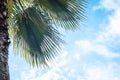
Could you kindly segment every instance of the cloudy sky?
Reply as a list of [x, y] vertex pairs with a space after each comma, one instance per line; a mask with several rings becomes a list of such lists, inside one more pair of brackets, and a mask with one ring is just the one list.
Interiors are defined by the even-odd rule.
[[11, 49], [10, 50], [9, 60], [9, 64], [11, 80], [120, 80], [120, 32], [120, 0], [90, 0], [87, 12], [88, 19], [85, 23], [85, 25], [81, 26], [80, 29], [75, 32], [70, 32], [64, 33], [64, 38], [67, 43], [63, 47], [61, 55], [57, 57], [53, 64], [51, 64], [50, 68], [45, 70], [39, 69], [35, 69], [31, 68], [29, 64], [26, 63], [24, 59], [20, 58], [19, 56], [13, 55]]

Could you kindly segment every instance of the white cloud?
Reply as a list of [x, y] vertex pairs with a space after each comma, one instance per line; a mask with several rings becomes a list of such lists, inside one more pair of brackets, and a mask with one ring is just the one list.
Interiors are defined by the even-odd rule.
[[[41, 73], [41, 70], [37, 69], [30, 68], [32, 69], [28, 71], [22, 71], [21, 74], [21, 78], [18, 80], [59, 80], [57, 79], [67, 80], [65, 76], [64, 78], [63, 71], [63, 70], [65, 70], [60, 68], [66, 65], [66, 63], [70, 60], [66, 59], [66, 58], [68, 54], [68, 52], [67, 51], [63, 51], [61, 54], [61, 58], [56, 61], [52, 64], [50, 64], [50, 66], [49, 71], [42, 74], [38, 74]], [[68, 70], [70, 69], [66, 68], [64, 69], [68, 69]]]
[[74, 58], [79, 61], [81, 57], [79, 53], [74, 53]]
[[[88, 54], [96, 54], [101, 55], [106, 58], [113, 58], [120, 57], [120, 53], [115, 53], [117, 52], [112, 51], [112, 49], [108, 49], [110, 48], [106, 45], [106, 43], [111, 44], [113, 44], [118, 40], [116, 39], [120, 40], [120, 10], [120, 0], [100, 0], [100, 4], [97, 6], [93, 7], [94, 10], [103, 9], [107, 11], [112, 11], [112, 10], [114, 11], [112, 15], [108, 16], [107, 23], [103, 24], [106, 25], [101, 27], [105, 30], [98, 32], [100, 33], [96, 36], [98, 37], [93, 38], [92, 42], [91, 40], [79, 40], [74, 43], [77, 45], [77, 48], [75, 49], [79, 50], [80, 54], [83, 55], [88, 56]], [[120, 78], [119, 76], [120, 72], [117, 70], [120, 70], [119, 64], [115, 63], [115, 64], [111, 62], [109, 64], [108, 62], [110, 61], [106, 62], [108, 64], [102, 63], [98, 63], [94, 65], [90, 65], [86, 63], [85, 62], [86, 66], [84, 68], [84, 73], [85, 71], [84, 75], [85, 73], [84, 77], [79, 76], [78, 79], [87, 80], [119, 80]]]
[[93, 41], [85, 40], [78, 40], [80, 41], [76, 41], [76, 45], [78, 46], [80, 47], [78, 47], [81, 52], [82, 50], [81, 54], [82, 53], [81, 55], [86, 55], [87, 57], [87, 54], [94, 54], [92, 53], [97, 54], [102, 55], [102, 56], [110, 58], [120, 57], [120, 55], [117, 53], [112, 52], [104, 45], [92, 42]]
[[22, 71], [21, 74], [21, 78], [17, 80], [58, 80], [60, 77], [59, 73], [56, 72], [61, 72], [60, 68], [59, 67], [55, 67], [51, 69], [49, 69], [49, 71], [42, 74], [42, 75], [38, 73], [42, 73], [42, 71], [38, 69], [35, 69], [31, 68], [31, 70], [27, 71]]
[[[120, 40], [119, 36], [120, 38], [120, 0], [100, 0], [100, 4], [97, 6], [96, 6], [92, 8], [97, 9], [104, 8], [106, 10], [114, 10], [112, 15], [108, 16], [108, 19], [105, 20], [108, 20], [107, 23], [103, 24], [106, 25], [101, 27], [105, 30], [99, 32], [99, 33], [96, 38], [93, 39], [93, 41], [87, 40], [79, 40], [75, 42], [79, 47], [78, 49], [83, 52], [84, 55], [85, 53], [88, 54], [95, 53], [101, 55], [105, 57], [111, 58], [120, 57], [120, 54], [114, 52], [110, 49], [108, 47], [106, 44], [106, 43], [109, 44], [114, 44], [115, 42], [119, 42], [118, 44], [120, 43], [119, 38]], [[100, 44], [101, 43], [103, 44]]]
[[[30, 80], [58, 80], [60, 76], [58, 75], [58, 73], [56, 73], [55, 71], [58, 71], [54, 69], [54, 70], [51, 70], [41, 76], [38, 76]], [[59, 70], [59, 69], [58, 70]], [[55, 70], [55, 71], [54, 70]]]
[[111, 16], [109, 16], [109, 23], [105, 28], [104, 26], [105, 30], [102, 32], [100, 32], [97, 38], [98, 41], [115, 41], [115, 39], [120, 37], [120, 21], [119, 23], [120, 19], [120, 7], [118, 11], [117, 9], [114, 14]]
[[92, 45], [90, 41], [86, 40], [78, 40], [80, 41], [76, 41], [75, 43], [78, 47], [78, 48], [86, 53], [88, 53], [94, 50], [94, 45]]
[[120, 0], [100, 0], [100, 1], [99, 5], [93, 7], [94, 10], [103, 9], [101, 8], [108, 10], [109, 11], [110, 10], [114, 10], [119, 9], [120, 1]]
[[89, 66], [86, 66], [84, 70], [85, 70], [86, 78], [86, 80], [119, 80], [120, 77], [115, 75], [116, 73], [116, 71], [117, 73], [120, 68], [119, 65], [120, 67], [120, 65], [112, 63], [108, 64], [107, 63], [107, 67], [105, 64], [100, 63], [92, 66], [87, 67]]
[[113, 14], [107, 17], [109, 18], [106, 20], [108, 20], [106, 24], [105, 25], [107, 26], [103, 26], [104, 31], [100, 32], [99, 33], [98, 37], [96, 38], [98, 42], [99, 40], [100, 42], [103, 41], [109, 42], [107, 41], [111, 42], [115, 42], [117, 37], [118, 39], [120, 36], [120, 0], [100, 0], [100, 4], [97, 6], [92, 7], [95, 9], [101, 9], [110, 10], [114, 10], [112, 11], [113, 13]]
[[[96, 41], [103, 42], [101, 41], [105, 42], [109, 43], [109, 42], [113, 43], [116, 42], [116, 39], [119, 38], [120, 34], [120, 28], [119, 24], [120, 26], [119, 20], [120, 22], [120, 5], [118, 5], [116, 4], [120, 4], [120, 1], [118, 0], [101, 0], [101, 4], [99, 6], [103, 6], [102, 7], [103, 8], [106, 10], [110, 9], [111, 10], [115, 10], [111, 12], [113, 12], [113, 14], [108, 16], [108, 18], [106, 22], [108, 23], [104, 24], [106, 25], [101, 28], [105, 29], [101, 32], [99, 32], [99, 34], [96, 39], [98, 40]], [[103, 5], [102, 4], [103, 2], [105, 4]], [[116, 5], [117, 6], [118, 7], [113, 6]], [[113, 3], [114, 5], [112, 5]]]
[[35, 69], [31, 68], [29, 71], [22, 71], [21, 74], [21, 79], [19, 80], [30, 80], [31, 78], [35, 78], [36, 76], [37, 69], [33, 68]]

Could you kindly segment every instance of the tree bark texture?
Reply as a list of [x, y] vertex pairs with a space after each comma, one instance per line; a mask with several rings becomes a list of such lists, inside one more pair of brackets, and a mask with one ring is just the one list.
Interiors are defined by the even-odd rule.
[[0, 80], [10, 80], [9, 75], [8, 60], [8, 52], [9, 40], [8, 31], [7, 16], [7, 10], [6, 6], [7, 4], [7, 0], [0, 0]]

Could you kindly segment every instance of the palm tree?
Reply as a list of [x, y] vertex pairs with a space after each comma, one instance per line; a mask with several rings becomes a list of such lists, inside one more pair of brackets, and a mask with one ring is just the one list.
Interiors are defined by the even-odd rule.
[[[42, 68], [50, 66], [47, 64], [52, 61], [57, 54], [58, 53], [60, 52], [60, 45], [65, 42], [61, 39], [61, 35], [59, 30], [58, 29], [73, 30], [77, 29], [80, 22], [81, 24], [85, 18], [85, 14], [84, 16], [85, 11], [86, 3], [87, 0], [0, 0], [0, 80], [10, 80], [9, 76], [8, 61], [8, 49], [10, 41], [9, 38], [9, 34], [13, 46], [14, 52], [15, 53], [19, 55], [20, 55], [33, 66], [42, 67]], [[8, 26], [9, 24], [9, 28]]]

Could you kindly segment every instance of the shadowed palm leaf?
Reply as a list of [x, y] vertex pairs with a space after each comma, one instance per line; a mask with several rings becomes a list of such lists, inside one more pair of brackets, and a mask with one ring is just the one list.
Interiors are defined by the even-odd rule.
[[59, 36], [60, 36], [59, 32], [49, 23], [47, 21], [41, 13], [41, 12], [34, 7], [29, 7], [31, 8], [27, 8], [25, 11], [18, 14], [17, 14], [15, 18], [16, 22], [10, 29], [10, 34], [12, 37], [13, 41], [13, 45], [14, 49], [18, 52], [18, 50], [20, 54], [33, 65], [39, 65], [39, 64], [43, 66], [43, 65], [47, 65], [47, 61], [49, 61], [53, 58], [56, 53], [58, 53], [59, 47], [59, 42], [63, 42], [62, 41]]
[[[44, 67], [48, 66], [48, 62], [52, 60], [57, 53], [59, 53], [60, 46], [59, 45], [64, 42], [63, 41], [60, 37], [61, 37], [61, 35], [58, 31], [57, 29], [60, 25], [63, 29], [70, 30], [68, 29], [72, 30], [76, 29], [79, 24], [80, 20], [82, 22], [85, 18], [84, 14], [85, 10], [84, 9], [86, 4], [86, 0], [14, 0], [14, 9], [13, 7], [14, 13], [10, 13], [12, 14], [9, 18], [9, 26], [10, 24], [9, 32], [13, 43], [13, 47], [15, 52], [18, 53], [24, 57], [31, 65], [35, 66], [39, 66]], [[56, 25], [55, 26], [55, 27], [52, 26]]]
[[86, 2], [87, 4], [86, 0], [33, 0], [37, 3], [35, 4], [39, 4], [42, 9], [47, 12], [48, 12], [48, 13], [52, 18], [53, 22], [57, 25], [56, 26], [60, 27], [61, 24], [61, 27], [67, 30], [71, 29], [75, 30], [73, 29], [77, 29], [74, 27], [78, 27], [81, 20], [81, 23], [85, 18], [85, 10], [84, 10], [86, 6]]

